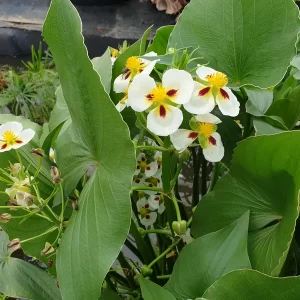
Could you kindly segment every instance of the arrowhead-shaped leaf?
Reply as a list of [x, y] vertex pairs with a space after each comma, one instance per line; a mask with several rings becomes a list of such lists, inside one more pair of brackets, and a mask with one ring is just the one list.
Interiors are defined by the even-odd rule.
[[81, 21], [76, 10], [69, 0], [53, 0], [44, 25], [43, 34], [53, 54], [61, 82], [63, 94], [69, 110], [72, 121], [72, 125], [57, 139], [57, 161], [66, 182], [69, 182], [69, 188], [74, 188], [81, 176], [90, 168], [94, 167], [94, 173], [84, 187], [79, 199], [79, 210], [74, 213], [63, 236], [57, 257], [57, 271], [62, 295], [65, 300], [72, 299], [88, 300], [99, 298], [103, 280], [118, 254], [129, 230], [131, 214], [129, 191], [135, 167], [135, 155], [133, 145], [129, 137], [129, 130], [105, 90], [89, 58], [83, 41]]
[[300, 160], [297, 154], [300, 144], [300, 132], [286, 132], [270, 136], [262, 136], [249, 138], [239, 144], [235, 151], [230, 172], [218, 181], [213, 192], [206, 195], [200, 202], [195, 213], [192, 228], [193, 235], [198, 237], [220, 229], [229, 224], [244, 212], [250, 209], [249, 238], [248, 242], [250, 259], [253, 268], [265, 273], [276, 276], [279, 274], [288, 252], [298, 215], [298, 193], [300, 186]]

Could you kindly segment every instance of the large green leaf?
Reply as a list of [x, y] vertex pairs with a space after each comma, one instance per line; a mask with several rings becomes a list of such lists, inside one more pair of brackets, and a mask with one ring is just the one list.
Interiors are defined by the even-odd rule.
[[183, 11], [170, 37], [169, 46], [180, 48], [191, 46], [198, 49], [194, 55], [202, 57], [208, 62], [210, 67], [223, 72], [228, 75], [231, 86], [240, 86], [246, 84], [250, 84], [264, 88], [276, 85], [281, 80], [296, 52], [295, 44], [299, 30], [298, 10], [293, 0], [262, 1], [258, 0], [193, 0]]
[[165, 287], [178, 299], [183, 300], [190, 298], [194, 298], [202, 296], [206, 289], [214, 282], [223, 275], [236, 269], [251, 268], [247, 250], [247, 243], [249, 216], [249, 210], [236, 221], [224, 228], [216, 232], [210, 233], [195, 240], [184, 248], [180, 254], [170, 278]]
[[253, 270], [237, 270], [223, 276], [208, 289], [203, 296], [208, 300], [231, 300], [235, 299], [248, 300], [298, 300], [300, 292], [300, 277], [274, 278]]
[[163, 55], [165, 54], [167, 50], [168, 42], [170, 35], [174, 27], [174, 25], [167, 25], [169, 26], [164, 26], [159, 28], [156, 32], [156, 34], [151, 45], [149, 46], [147, 50], [148, 52], [153, 51], [159, 55]]
[[300, 146], [300, 132], [284, 132], [277, 135], [253, 137], [241, 142], [236, 148], [230, 172], [218, 181], [213, 192], [206, 195], [200, 202], [195, 213], [192, 228], [193, 235], [198, 237], [220, 229], [229, 224], [244, 212], [250, 209], [249, 240], [249, 255], [253, 268], [271, 275], [278, 275], [287, 255], [295, 227], [295, 223], [298, 216], [298, 193], [300, 186], [300, 160], [296, 154]]
[[139, 282], [141, 287], [143, 299], [146, 300], [158, 300], [156, 299], [163, 300], [176, 300], [176, 298], [168, 291], [162, 287], [154, 283], [149, 280], [144, 279], [142, 276], [139, 276]]
[[248, 88], [246, 89], [245, 89], [248, 96], [248, 100], [246, 104], [246, 109], [247, 113], [251, 114], [251, 115], [259, 117], [264, 116], [267, 111], [271, 105], [273, 101], [273, 94], [271, 90], [265, 89], [264, 90], [255, 88]]
[[62, 298], [56, 283], [56, 280], [47, 273], [46, 272], [31, 264], [16, 258], [11, 257], [8, 248], [8, 244], [9, 240], [7, 235], [4, 231], [0, 231], [0, 292], [7, 296], [19, 298], [27, 298], [31, 300], [58, 300]]
[[[130, 140], [128, 128], [115, 108], [104, 88], [97, 73], [88, 57], [83, 40], [81, 23], [78, 13], [69, 0], [53, 0], [44, 25], [43, 35], [53, 54], [61, 82], [64, 98], [67, 104], [72, 120], [72, 124], [69, 128], [57, 141], [57, 160], [59, 168], [63, 171], [65, 181], [75, 176], [75, 181], [79, 179], [89, 167], [94, 166], [95, 171], [84, 187], [79, 199], [79, 210], [74, 212], [62, 239], [57, 256], [57, 270], [62, 295], [64, 299], [81, 300], [99, 299], [103, 280], [121, 249], [129, 229], [131, 213], [129, 192], [135, 167], [135, 155], [133, 145]], [[73, 173], [78, 165], [85, 165], [78, 170], [78, 174]], [[70, 143], [66, 145], [65, 140], [69, 133]]]

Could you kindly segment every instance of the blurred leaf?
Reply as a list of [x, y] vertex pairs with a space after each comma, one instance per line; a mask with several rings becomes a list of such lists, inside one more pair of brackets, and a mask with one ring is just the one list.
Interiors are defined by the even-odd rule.
[[156, 32], [156, 34], [151, 45], [148, 47], [147, 52], [155, 51], [158, 55], [163, 55], [165, 54], [167, 50], [168, 42], [170, 35], [174, 27], [174, 25], [167, 25], [169, 26], [164, 26], [159, 28]]
[[[57, 255], [57, 272], [63, 300], [82, 300], [99, 299], [101, 292], [102, 283], [107, 273], [118, 255], [128, 233], [131, 219], [131, 210], [129, 193], [135, 168], [135, 153], [133, 145], [130, 139], [128, 129], [105, 90], [96, 71], [88, 57], [86, 48], [83, 41], [81, 21], [77, 11], [69, 0], [53, 0], [43, 28], [43, 35], [52, 52], [61, 82], [63, 94], [71, 116], [72, 124], [56, 141], [57, 163], [63, 175], [64, 183], [70, 182], [76, 185], [79, 179], [89, 169], [92, 174], [82, 191], [79, 198], [79, 210], [74, 212], [63, 235]], [[68, 28], [65, 32], [62, 28]]]
[[0, 292], [9, 297], [22, 298], [27, 298], [31, 300], [57, 300], [62, 299], [55, 279], [46, 272], [31, 264], [16, 258], [11, 257], [8, 248], [8, 244], [9, 240], [7, 235], [4, 231], [0, 231]]
[[294, 132], [287, 132], [269, 136], [262, 136], [249, 138], [239, 144], [235, 151], [230, 172], [218, 181], [213, 192], [206, 195], [202, 198], [194, 214], [192, 228], [192, 234], [197, 237], [220, 229], [229, 224], [246, 211], [250, 209], [249, 237], [248, 242], [249, 256], [253, 268], [270, 275], [278, 276], [286, 258], [295, 228], [295, 223], [298, 216], [298, 193], [300, 186], [300, 160], [298, 156], [290, 153], [296, 153], [300, 146], [300, 132]]
[[298, 300], [300, 292], [300, 277], [277, 278], [271, 277], [259, 272], [252, 270], [237, 270], [223, 276], [210, 287], [208, 289], [203, 296], [208, 300], [231, 300], [235, 299], [250, 300]]
[[250, 84], [264, 88], [276, 85], [283, 77], [290, 62], [296, 53], [295, 45], [299, 31], [298, 10], [293, 0], [277, 0], [276, 5], [271, 1], [241, 0], [209, 0], [196, 0], [186, 6], [179, 19], [170, 37], [169, 46], [178, 48], [191, 46], [198, 49], [194, 56], [203, 57], [208, 62], [209, 66], [228, 75], [230, 86], [238, 86]]
[[194, 298], [202, 296], [206, 289], [218, 279], [225, 274], [236, 269], [251, 268], [247, 250], [247, 243], [249, 216], [249, 210], [237, 220], [228, 226], [216, 232], [211, 233], [198, 238], [183, 248], [175, 264], [171, 277], [165, 286], [177, 299], [184, 300], [190, 298]]

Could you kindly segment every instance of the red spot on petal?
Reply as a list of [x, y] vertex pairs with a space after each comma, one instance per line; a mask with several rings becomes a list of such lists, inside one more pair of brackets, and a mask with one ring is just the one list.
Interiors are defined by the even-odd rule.
[[8, 144], [4, 144], [1, 146], [1, 150], [2, 150], [6, 149], [7, 145]]
[[211, 144], [215, 146], [216, 144], [216, 139], [214, 137], [210, 136], [208, 139]]
[[14, 141], [19, 144], [23, 143], [23, 141], [19, 140]]
[[145, 158], [143, 157], [142, 156], [141, 161], [145, 161]]
[[139, 170], [140, 168], [139, 164], [136, 168], [137, 169]]
[[149, 100], [152, 100], [153, 99], [153, 95], [151, 94], [149, 94], [145, 97]]
[[148, 166], [147, 165], [146, 170], [150, 170], [152, 169]]
[[196, 132], [190, 132], [188, 136], [188, 138], [195, 139], [198, 137], [198, 133]]
[[160, 181], [161, 180], [157, 179], [157, 182], [160, 183]]
[[143, 71], [143, 69], [140, 69], [139, 72], [142, 73]]
[[147, 210], [149, 208], [149, 204], [146, 204], [145, 207]]
[[206, 88], [200, 90], [198, 94], [199, 96], [203, 96], [207, 94], [210, 90], [210, 87], [206, 87]]
[[221, 88], [220, 91], [221, 94], [224, 99], [229, 99], [229, 95], [225, 90]]
[[147, 186], [152, 187], [153, 187], [153, 183], [152, 185], [151, 183]]
[[127, 80], [129, 77], [131, 73], [132, 72], [128, 72], [125, 76], [125, 80]]
[[162, 105], [160, 105], [159, 110], [159, 112], [160, 116], [164, 118], [166, 115], [166, 108]]
[[168, 94], [166, 95], [170, 97], [175, 96], [178, 90], [174, 89], [172, 89], [168, 91], [167, 92], [166, 94]]
[[159, 197], [155, 197], [154, 200], [158, 201], [160, 198]]
[[146, 215], [145, 217], [146, 219], [150, 219], [150, 215]]
[[135, 183], [140, 183], [140, 181], [141, 180], [137, 179], [136, 178]]
[[160, 167], [162, 166], [158, 165], [158, 169], [162, 168]]

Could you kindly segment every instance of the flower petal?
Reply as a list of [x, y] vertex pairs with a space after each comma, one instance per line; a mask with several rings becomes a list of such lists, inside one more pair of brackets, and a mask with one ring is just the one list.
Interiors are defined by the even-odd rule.
[[198, 133], [196, 132], [184, 129], [179, 129], [174, 133], [170, 135], [170, 139], [176, 150], [179, 150], [180, 152], [184, 151], [187, 147], [191, 145], [194, 140], [198, 137]]
[[219, 118], [209, 113], [208, 114], [198, 115], [195, 116], [195, 119], [199, 122], [215, 124], [218, 124], [222, 122]]
[[236, 97], [229, 88], [225, 87], [222, 87], [216, 97], [216, 101], [222, 114], [234, 117], [238, 115], [239, 114], [239, 110], [240, 104], [237, 99]]
[[148, 114], [147, 119], [147, 126], [149, 130], [158, 135], [163, 136], [167, 136], [175, 132], [180, 126], [183, 120], [183, 115], [180, 109], [179, 108], [168, 105], [159, 105], [158, 107], [154, 109]]
[[147, 177], [151, 177], [156, 173], [158, 169], [158, 165], [156, 161], [154, 161], [152, 162], [146, 166], [145, 171], [145, 176]]
[[148, 214], [143, 218], [141, 220], [142, 225], [146, 226], [150, 226], [154, 224], [157, 218], [157, 213], [155, 212], [151, 212]]
[[146, 98], [146, 94], [147, 96], [156, 86], [155, 80], [148, 75], [142, 74], [137, 76], [136, 76], [132, 82], [128, 90], [128, 102], [132, 109], [138, 112], [142, 112], [148, 108], [152, 105], [152, 101]]
[[23, 125], [21, 123], [17, 122], [8, 122], [0, 126], [0, 140], [1, 140], [3, 133], [7, 131], [12, 131], [17, 137], [20, 134], [23, 128]]
[[116, 93], [124, 93], [127, 89], [130, 82], [130, 75], [127, 79], [126, 76], [124, 74], [120, 74], [115, 80], [114, 82], [114, 86], [113, 88]]
[[205, 81], [207, 80], [206, 77], [213, 74], [217, 72], [217, 71], [209, 67], [204, 66], [200, 66], [196, 71], [196, 73], [201, 80], [205, 80]]
[[183, 105], [186, 110], [191, 113], [196, 114], [205, 114], [210, 112], [214, 109], [215, 105], [215, 101], [212, 92], [211, 88], [204, 85], [198, 82], [194, 82], [194, 90], [191, 97], [191, 100], [187, 103]]
[[145, 153], [141, 152], [140, 152], [137, 157], [137, 161], [139, 162], [143, 160], [145, 160]]
[[169, 69], [163, 74], [162, 81], [162, 85], [168, 90], [177, 90], [177, 91], [174, 97], [174, 102], [178, 104], [183, 104], [189, 102], [193, 92], [194, 88], [194, 83], [192, 77], [187, 71], [175, 69]]
[[118, 111], [121, 112], [125, 109], [127, 105], [125, 103], [121, 102], [120, 102], [115, 106]]
[[148, 200], [151, 207], [155, 210], [159, 208], [160, 200], [160, 195], [156, 195], [158, 194], [154, 195], [150, 195], [149, 200]]
[[161, 203], [157, 211], [160, 215], [161, 214], [165, 211], [166, 208], [164, 203]]
[[24, 129], [19, 135], [17, 141], [19, 141], [19, 143], [13, 145], [12, 148], [15, 149], [21, 148], [23, 146], [29, 143], [33, 138], [35, 134], [35, 131], [31, 129]]
[[3, 152], [4, 152], [8, 151], [12, 149], [12, 146], [7, 144], [7, 143], [0, 142], [0, 153]]
[[220, 162], [224, 155], [224, 148], [221, 139], [220, 135], [216, 132], [214, 133], [213, 133], [209, 140], [205, 149], [203, 149], [203, 154], [206, 160], [212, 162]]
[[146, 198], [142, 198], [140, 199], [136, 202], [136, 203], [138, 211], [140, 211], [141, 208], [146, 207], [144, 206], [148, 204], [148, 202]]

